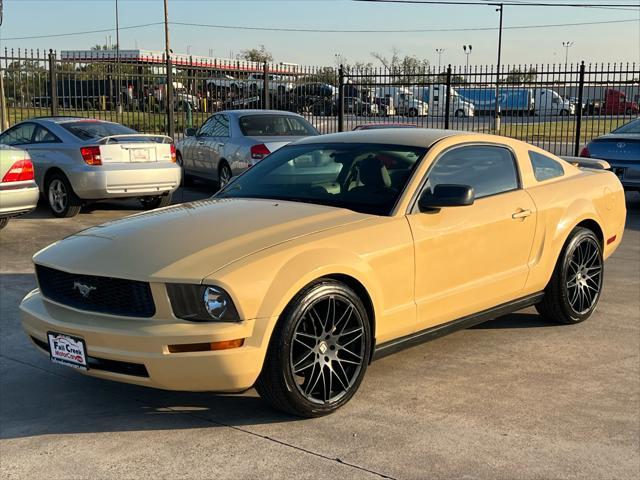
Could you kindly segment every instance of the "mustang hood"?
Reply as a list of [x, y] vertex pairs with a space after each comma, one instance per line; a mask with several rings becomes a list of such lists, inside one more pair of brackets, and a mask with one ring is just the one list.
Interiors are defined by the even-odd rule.
[[40, 251], [33, 259], [36, 263], [68, 272], [149, 281], [199, 281], [223, 267], [248, 255], [294, 238], [366, 219], [366, 215], [343, 209], [311, 204], [255, 199], [210, 199], [166, 208], [117, 220], [79, 232]]

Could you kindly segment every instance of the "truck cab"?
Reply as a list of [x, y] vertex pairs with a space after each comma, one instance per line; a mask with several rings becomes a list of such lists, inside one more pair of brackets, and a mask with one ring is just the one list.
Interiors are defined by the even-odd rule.
[[639, 105], [635, 102], [628, 100], [625, 93], [621, 91], [613, 89], [609, 89], [605, 91], [604, 106], [604, 114], [615, 115], [626, 114], [628, 115], [640, 113]]
[[563, 116], [574, 115], [576, 107], [575, 104], [566, 99], [563, 99], [556, 91], [549, 89], [536, 89], [534, 95], [534, 102], [536, 115], [546, 116], [551, 115], [558, 115]]
[[[422, 96], [423, 101], [427, 102], [431, 113], [440, 116], [446, 115], [446, 85], [439, 85], [430, 85], [422, 90]], [[461, 97], [454, 87], [449, 87], [449, 114], [458, 117], [473, 117], [475, 114], [475, 105], [471, 102]]]

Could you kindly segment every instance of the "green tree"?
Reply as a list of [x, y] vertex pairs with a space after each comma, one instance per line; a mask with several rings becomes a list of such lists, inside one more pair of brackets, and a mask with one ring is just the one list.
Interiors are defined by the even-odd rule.
[[241, 59], [249, 61], [262, 63], [267, 62], [273, 62], [273, 55], [266, 49], [264, 45], [259, 45], [258, 48], [247, 49], [240, 52], [239, 57]]
[[533, 67], [527, 70], [521, 70], [518, 68], [512, 69], [507, 75], [503, 81], [504, 83], [517, 84], [526, 83], [535, 81], [537, 77], [537, 70]]
[[385, 69], [389, 71], [394, 81], [406, 83], [416, 83], [426, 81], [429, 70], [430, 64], [427, 59], [421, 59], [413, 55], [406, 55], [402, 56], [397, 48], [393, 47], [389, 57], [378, 52], [372, 52], [371, 55], [382, 64]]

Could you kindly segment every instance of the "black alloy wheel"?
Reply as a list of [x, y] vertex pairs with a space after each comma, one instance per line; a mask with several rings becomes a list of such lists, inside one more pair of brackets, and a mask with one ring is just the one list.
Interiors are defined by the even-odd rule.
[[273, 332], [267, 356], [256, 388], [262, 397], [278, 409], [301, 417], [315, 417], [331, 413], [349, 401], [359, 387], [369, 362], [371, 346], [371, 330], [367, 314], [359, 297], [347, 286], [333, 280], [325, 279], [306, 288], [292, 301]]

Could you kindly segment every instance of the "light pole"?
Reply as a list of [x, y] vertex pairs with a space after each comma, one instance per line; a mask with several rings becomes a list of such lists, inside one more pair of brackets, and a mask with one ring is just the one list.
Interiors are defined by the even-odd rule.
[[115, 0], [115, 13], [116, 35], [116, 71], [117, 105], [117, 113], [122, 113], [122, 104], [120, 78], [120, 52], [119, 29], [119, 21], [118, 4], [118, 0]]
[[496, 79], [495, 102], [495, 112], [494, 110], [495, 119], [494, 130], [496, 135], [499, 134], [501, 121], [500, 116], [500, 107], [499, 103], [500, 93], [499, 85], [500, 79], [501, 57], [502, 40], [503, 24], [503, 4], [499, 4], [497, 9], [495, 10], [499, 12], [499, 32], [498, 43], [497, 62]]
[[164, 18], [165, 40], [166, 81], [166, 109], [168, 130], [168, 134], [172, 139], [175, 135], [175, 126], [173, 98], [173, 78], [171, 54], [169, 38], [168, 9], [168, 1], [164, 0]]
[[568, 58], [569, 48], [573, 46], [575, 42], [573, 41], [568, 41], [564, 42], [563, 40], [562, 44], [565, 49], [565, 68], [567, 67], [568, 63]]
[[469, 57], [472, 52], [472, 45], [463, 45], [463, 50], [466, 56], [466, 65], [465, 74], [467, 74], [469, 65]]
[[438, 57], [438, 72], [440, 71], [441, 65], [441, 57], [445, 50], [444, 48], [438, 48], [434, 50], [437, 53]]

